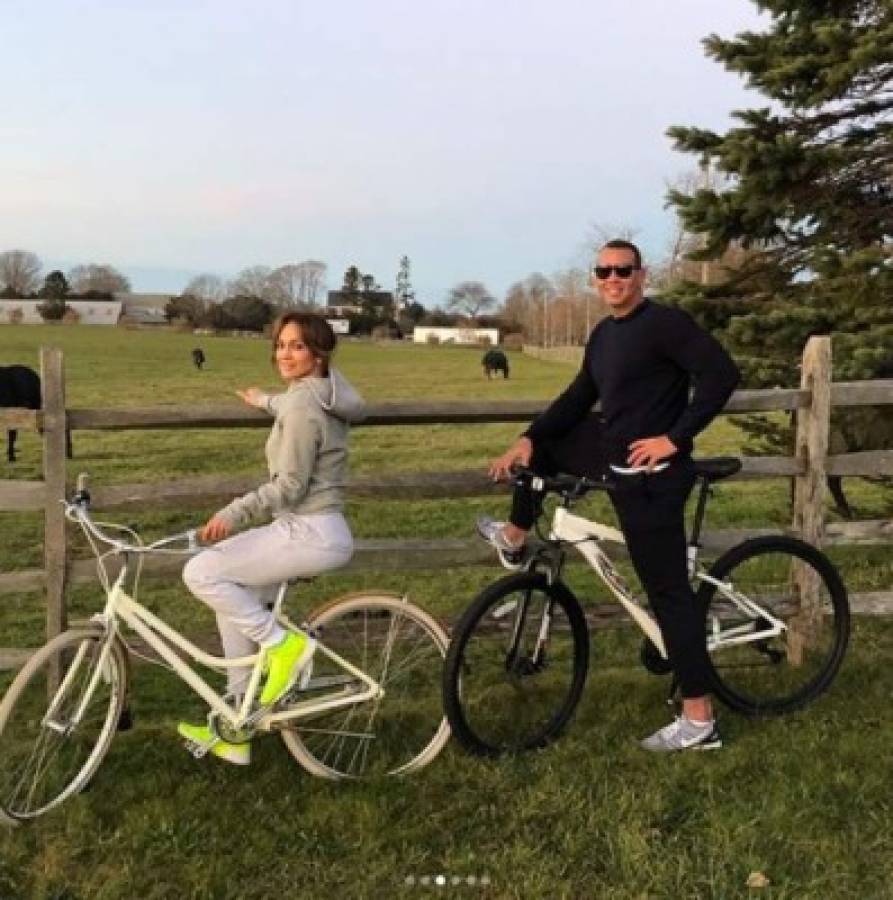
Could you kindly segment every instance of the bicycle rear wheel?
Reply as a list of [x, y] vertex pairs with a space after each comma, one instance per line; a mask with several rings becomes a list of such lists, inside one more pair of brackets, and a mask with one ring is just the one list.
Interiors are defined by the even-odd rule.
[[[849, 636], [850, 616], [846, 590], [833, 564], [820, 551], [798, 539], [786, 536], [774, 536], [745, 542], [725, 553], [707, 573], [722, 583], [725, 590], [703, 581], [696, 596], [706, 616], [708, 651], [716, 695], [730, 707], [747, 715], [778, 715], [802, 707], [828, 688], [841, 664]], [[724, 590], [752, 599], [769, 616], [745, 611]], [[777, 620], [779, 633], [772, 636], [773, 619]], [[752, 639], [762, 632], [766, 637]]]
[[[406, 774], [429, 764], [449, 739], [449, 728], [440, 703], [440, 678], [449, 637], [432, 616], [397, 595], [375, 592], [350, 595], [332, 602], [311, 614], [305, 625], [328, 648], [375, 680], [383, 689], [383, 695], [376, 700], [345, 706], [302, 719], [281, 732], [287, 748], [309, 772], [328, 778], [358, 778]], [[348, 674], [321, 651], [316, 652], [308, 691], [299, 695], [301, 700], [311, 699], [316, 689], [322, 696], [332, 694], [334, 684], [352, 690]]]
[[558, 736], [574, 712], [582, 691], [588, 666], [589, 641], [585, 619], [577, 599], [561, 581], [549, 583], [543, 574], [523, 573], [505, 577], [487, 587], [469, 606], [454, 629], [444, 671], [443, 696], [445, 709], [456, 738], [468, 752], [489, 757], [543, 747]]
[[101, 762], [114, 735], [127, 696], [128, 674], [126, 652], [118, 639], [113, 640], [103, 661], [103, 648], [109, 643], [105, 632], [98, 628], [66, 630], [37, 651], [15, 677], [0, 706], [0, 814], [13, 825], [40, 816], [85, 787]]

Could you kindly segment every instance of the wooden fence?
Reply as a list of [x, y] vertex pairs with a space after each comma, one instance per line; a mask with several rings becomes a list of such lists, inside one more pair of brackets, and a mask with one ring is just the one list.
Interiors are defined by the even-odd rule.
[[[43, 429], [43, 481], [0, 481], [0, 511], [44, 511], [44, 568], [0, 573], [0, 594], [40, 589], [46, 592], [46, 628], [48, 636], [58, 633], [66, 625], [66, 585], [95, 578], [94, 560], [70, 560], [60, 500], [71, 491], [66, 481], [65, 431], [270, 426], [266, 414], [242, 407], [98, 409], [67, 409], [62, 352], [55, 349], [41, 350], [44, 408], [40, 411], [0, 410], [0, 433], [8, 427]], [[815, 337], [804, 348], [801, 388], [736, 391], [723, 412], [731, 413], [797, 410], [796, 452], [792, 457], [746, 457], [739, 478], [794, 477], [795, 485], [792, 532], [817, 545], [893, 543], [893, 520], [879, 520], [826, 525], [824, 497], [826, 475], [893, 475], [893, 447], [873, 452], [827, 455], [831, 407], [893, 404], [893, 380], [831, 384], [831, 343], [828, 337]], [[480, 540], [360, 540], [349, 570], [440, 569], [444, 567], [493, 563], [493, 555]], [[465, 424], [530, 421], [545, 406], [540, 400], [494, 403], [381, 404], [372, 406], [363, 426], [393, 426], [442, 423]], [[96, 508], [225, 500], [256, 486], [256, 480], [209, 476], [172, 482], [95, 486], [92, 492]], [[348, 488], [350, 496], [420, 498], [475, 496], [506, 489], [490, 484], [479, 470], [385, 475], [353, 478]], [[850, 596], [854, 611], [867, 614], [893, 614], [893, 588]], [[703, 543], [709, 551], [719, 551], [751, 536], [776, 533], [777, 529], [728, 529], [706, 532]], [[20, 664], [30, 651], [0, 647], [0, 669]], [[170, 571], [183, 564], [174, 557], [147, 558], [146, 571]]]

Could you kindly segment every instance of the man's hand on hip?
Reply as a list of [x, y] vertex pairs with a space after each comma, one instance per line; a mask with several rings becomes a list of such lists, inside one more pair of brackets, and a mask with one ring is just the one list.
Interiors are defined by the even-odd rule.
[[642, 439], [632, 442], [629, 446], [630, 453], [626, 459], [629, 466], [645, 466], [650, 470], [659, 462], [676, 454], [678, 449], [666, 435]]
[[494, 480], [508, 479], [514, 466], [520, 465], [525, 466], [529, 465], [533, 450], [532, 442], [526, 437], [521, 437], [502, 455], [491, 462], [488, 471], [489, 476]]

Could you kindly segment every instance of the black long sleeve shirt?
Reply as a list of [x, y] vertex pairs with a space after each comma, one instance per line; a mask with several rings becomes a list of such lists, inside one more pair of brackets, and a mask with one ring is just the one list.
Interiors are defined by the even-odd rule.
[[[645, 299], [626, 317], [605, 319], [594, 328], [586, 347], [581, 370], [569, 387], [536, 419], [525, 433], [534, 442], [562, 437], [586, 416], [599, 399], [605, 436], [612, 461], [625, 462], [629, 443], [638, 439], [667, 435], [682, 455], [690, 454], [695, 436], [722, 410], [741, 378], [737, 367], [717, 340], [701, 329], [685, 311], [660, 305]], [[689, 400], [692, 382], [695, 390]]]

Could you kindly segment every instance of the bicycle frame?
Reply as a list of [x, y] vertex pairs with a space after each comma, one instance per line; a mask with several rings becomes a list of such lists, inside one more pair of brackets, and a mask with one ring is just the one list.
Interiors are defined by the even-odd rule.
[[606, 540], [625, 544], [622, 533], [617, 529], [591, 521], [585, 518], [571, 513], [564, 506], [555, 509], [550, 535], [551, 538], [570, 542], [605, 583], [633, 620], [654, 644], [664, 659], [668, 658], [660, 627], [652, 616], [638, 604], [623, 579], [616, 571], [607, 555], [599, 545], [599, 541]]
[[[654, 645], [665, 660], [669, 658], [659, 625], [651, 614], [639, 604], [605, 552], [600, 546], [600, 540], [626, 544], [621, 531], [571, 513], [565, 506], [555, 508], [549, 539], [565, 541], [572, 544], [611, 591], [633, 620]], [[697, 547], [689, 545], [689, 564], [693, 578], [711, 583], [735, 606], [755, 619], [759, 618], [767, 622], [767, 627], [754, 629], [749, 623], [720, 631], [718, 620], [707, 636], [707, 648], [709, 653], [720, 647], [763, 640], [778, 636], [787, 629], [786, 625], [757, 602], [735, 590], [733, 586], [712, 577], [697, 563]]]
[[[108, 592], [105, 610], [95, 618], [106, 627], [110, 637], [102, 653], [107, 654], [111, 645], [111, 638], [119, 634], [118, 622], [123, 622], [144, 640], [171, 668], [175, 674], [236, 730], [250, 723], [262, 730], [271, 730], [274, 726], [339, 707], [365, 702], [383, 695], [383, 691], [376, 681], [318, 641], [316, 653], [322, 652], [353, 678], [360, 681], [364, 687], [362, 691], [345, 690], [319, 698], [300, 702], [282, 711], [265, 713], [259, 717], [251, 712], [261, 682], [263, 653], [235, 658], [226, 658], [206, 653], [124, 591], [123, 586], [128, 573], [126, 562]], [[234, 708], [219, 694], [175, 651], [166, 642], [174, 645], [183, 653], [198, 663], [208, 667], [222, 670], [235, 667], [253, 667], [247, 689], [239, 708]], [[280, 611], [287, 588], [285, 581], [279, 587], [273, 611], [277, 619], [288, 627], [296, 627]], [[104, 654], [97, 668], [101, 670], [105, 660]]]
[[[105, 669], [113, 641], [120, 636], [120, 622], [124, 623], [143, 639], [168, 665], [175, 674], [206, 702], [208, 706], [236, 730], [249, 726], [268, 731], [281, 724], [330, 710], [382, 697], [385, 692], [376, 681], [317, 640], [316, 651], [325, 655], [347, 674], [343, 679], [337, 676], [309, 681], [304, 690], [318, 690], [341, 685], [342, 690], [291, 705], [287, 710], [252, 709], [260, 687], [264, 653], [230, 659], [207, 653], [196, 646], [174, 628], [147, 609], [123, 589], [130, 572], [130, 557], [136, 554], [141, 559], [147, 552], [189, 554], [197, 550], [194, 531], [163, 538], [151, 545], [133, 545], [108, 537], [92, 521], [87, 510], [89, 499], [85, 489], [86, 475], [79, 477], [79, 499], [72, 503], [65, 502], [66, 516], [81, 526], [96, 554], [101, 583], [106, 591], [106, 603], [103, 611], [92, 618], [105, 629], [106, 635], [96, 670], [73, 720], [75, 724], [79, 721], [97, 686], [101, 674]], [[218, 694], [169, 644], [197, 663], [220, 670], [237, 667], [252, 668], [247, 689], [238, 708], [229, 704], [224, 695]], [[288, 585], [286, 581], [279, 585], [273, 607], [273, 615], [285, 628], [297, 630], [297, 626], [282, 613], [282, 606]], [[104, 562], [108, 555], [118, 556], [124, 564], [111, 584]], [[46, 724], [53, 728], [54, 699], [44, 718]], [[183, 540], [188, 542], [187, 550], [169, 550], [170, 545]], [[80, 662], [77, 657], [65, 680], [72, 677]], [[101, 554], [97, 541], [107, 544], [112, 549]], [[357, 691], [348, 686], [358, 680], [363, 688]], [[138, 565], [135, 585], [140, 577]], [[65, 696], [61, 689], [56, 696]]]

